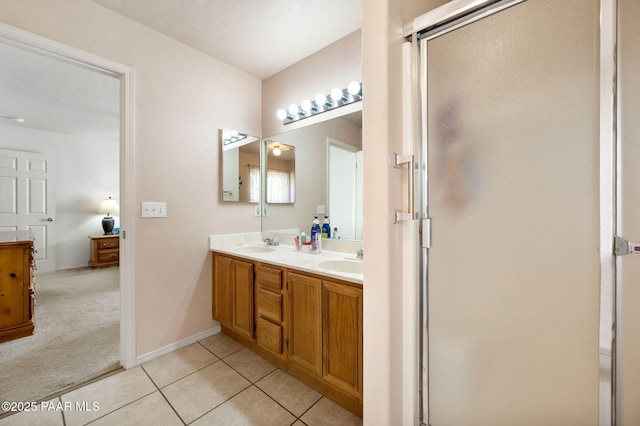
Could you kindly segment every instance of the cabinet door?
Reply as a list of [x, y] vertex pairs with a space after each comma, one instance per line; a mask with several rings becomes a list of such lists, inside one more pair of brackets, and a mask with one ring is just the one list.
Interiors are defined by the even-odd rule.
[[362, 397], [362, 341], [363, 289], [323, 280], [323, 309], [324, 337], [323, 378], [347, 393], [360, 398]]
[[214, 254], [213, 259], [213, 299], [212, 304], [213, 318], [222, 324], [227, 326], [231, 326], [232, 309], [231, 286], [232, 281], [231, 270], [231, 265], [234, 259], [224, 256]]
[[233, 307], [232, 312], [232, 328], [239, 333], [253, 340], [254, 332], [254, 264], [247, 262], [234, 260], [232, 264], [232, 281], [233, 285], [232, 294]]
[[290, 320], [289, 358], [291, 363], [302, 367], [319, 376], [322, 374], [322, 283], [320, 279], [294, 273], [288, 273], [288, 285]]
[[30, 279], [25, 274], [23, 255], [23, 249], [19, 247], [9, 247], [0, 250], [0, 329], [8, 328], [19, 325], [28, 321], [27, 312], [28, 302], [27, 298], [28, 292], [28, 285], [25, 289], [24, 281]]

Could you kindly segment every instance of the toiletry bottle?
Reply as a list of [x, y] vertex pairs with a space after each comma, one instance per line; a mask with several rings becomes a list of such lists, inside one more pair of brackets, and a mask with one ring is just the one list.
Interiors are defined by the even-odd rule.
[[331, 230], [329, 218], [328, 216], [325, 216], [322, 227], [322, 237], [325, 238], [331, 238]]
[[321, 234], [322, 231], [321, 230], [318, 218], [316, 215], [312, 223], [311, 232], [311, 240], [313, 244], [314, 238], [316, 233]]
[[333, 239], [340, 239], [339, 232], [338, 234], [338, 229], [336, 226], [333, 231]]

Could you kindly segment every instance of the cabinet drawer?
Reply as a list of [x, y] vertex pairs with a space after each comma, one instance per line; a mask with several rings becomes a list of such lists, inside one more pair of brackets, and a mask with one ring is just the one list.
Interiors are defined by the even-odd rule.
[[261, 289], [258, 292], [257, 304], [258, 312], [258, 316], [272, 321], [278, 323], [282, 322], [282, 295]]
[[282, 327], [272, 323], [262, 318], [259, 317], [257, 327], [257, 341], [260, 346], [268, 350], [277, 354], [282, 354]]
[[107, 249], [118, 248], [119, 246], [119, 238], [106, 238], [102, 239], [96, 240], [96, 242], [98, 250]]
[[256, 279], [257, 283], [260, 287], [265, 288], [271, 289], [275, 291], [280, 291], [282, 288], [282, 270], [280, 269], [269, 267], [262, 265], [258, 265], [256, 271]]
[[99, 250], [97, 253], [97, 262], [99, 263], [114, 262], [119, 261], [119, 251], [117, 250]]

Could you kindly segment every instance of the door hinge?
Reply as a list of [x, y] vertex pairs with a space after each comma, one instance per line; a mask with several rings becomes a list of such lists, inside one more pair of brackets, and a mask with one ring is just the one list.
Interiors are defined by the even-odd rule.
[[121, 232], [123, 240], [124, 239], [126, 239], [126, 230], [122, 230]]
[[290, 341], [286, 340], [286, 348], [288, 351], [289, 347], [289, 342]]
[[615, 243], [614, 252], [616, 256], [623, 256], [629, 254], [640, 254], [640, 244], [632, 243], [625, 239], [619, 236], [615, 236]]

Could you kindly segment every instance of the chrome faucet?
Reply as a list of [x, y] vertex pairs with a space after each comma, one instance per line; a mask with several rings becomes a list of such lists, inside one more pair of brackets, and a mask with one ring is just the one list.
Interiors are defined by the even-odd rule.
[[364, 256], [363, 251], [363, 249], [361, 248], [357, 250], [357, 255], [356, 255], [358, 259], [363, 260]]
[[272, 237], [273, 238], [265, 238], [264, 237], [263, 242], [265, 242], [267, 246], [278, 246], [279, 244], [279, 243], [276, 239]]

